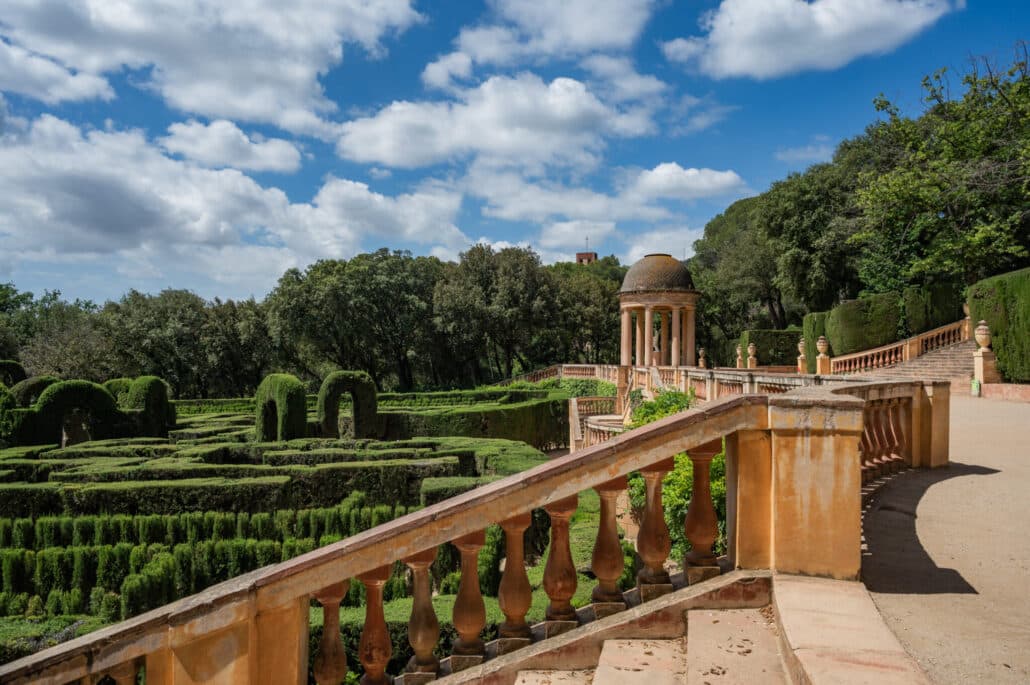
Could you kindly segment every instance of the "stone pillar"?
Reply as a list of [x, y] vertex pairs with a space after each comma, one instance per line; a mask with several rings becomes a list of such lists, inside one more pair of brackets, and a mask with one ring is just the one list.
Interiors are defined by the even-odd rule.
[[571, 603], [577, 584], [576, 570], [571, 554], [569, 531], [569, 522], [578, 505], [578, 494], [549, 504], [544, 507], [551, 519], [551, 544], [544, 572], [543, 585], [550, 601], [546, 610], [547, 621], [576, 621], [576, 613]]
[[404, 685], [413, 685], [416, 681], [427, 682], [434, 678], [439, 668], [439, 661], [435, 655], [434, 650], [439, 640], [440, 631], [439, 624], [432, 602], [429, 568], [438, 554], [435, 547], [404, 559], [405, 563], [412, 571], [413, 585], [413, 603], [408, 628], [408, 639], [414, 653], [407, 665]]
[[[501, 523], [505, 535], [506, 553], [505, 567], [498, 591], [498, 602], [506, 619], [498, 628], [499, 638], [524, 640], [527, 645], [531, 636], [531, 631], [525, 619], [526, 614], [530, 608], [532, 591], [525, 568], [524, 553], [524, 533], [531, 523], [532, 517], [531, 512], [527, 512], [506, 520]], [[498, 653], [504, 653], [508, 650], [502, 650]]]
[[627, 366], [632, 363], [632, 324], [631, 311], [627, 308], [621, 311], [621, 336], [620, 359], [620, 365]]
[[313, 674], [317, 685], [338, 685], [342, 683], [347, 673], [347, 660], [339, 625], [340, 605], [350, 584], [345, 581], [316, 592], [314, 596], [323, 609], [323, 630], [320, 642], [319, 653], [313, 662]]
[[623, 476], [595, 487], [600, 499], [601, 510], [597, 536], [592, 556], [591, 568], [599, 583], [592, 592], [592, 600], [595, 604], [595, 618], [600, 618], [625, 608], [624, 597], [616, 585], [624, 570], [624, 558], [618, 534], [616, 516], [616, 502], [618, 495], [627, 488], [627, 478]]
[[974, 331], [974, 335], [979, 348], [974, 354], [974, 379], [980, 383], [999, 383], [1003, 381], [997, 369], [995, 353], [990, 348], [992, 338], [989, 327], [985, 321], [981, 320]]
[[639, 367], [646, 365], [646, 359], [644, 343], [645, 343], [644, 326], [644, 318], [642, 309], [637, 309], [635, 314], [636, 320], [636, 338], [635, 365]]
[[644, 326], [644, 365], [649, 367], [654, 365], [653, 343], [654, 309], [650, 306], [645, 307]]
[[820, 336], [816, 344], [818, 352], [816, 367], [816, 373], [819, 375], [831, 375], [832, 371], [831, 358], [826, 354], [829, 348], [829, 343], [825, 336]]
[[665, 521], [662, 500], [662, 480], [674, 467], [674, 460], [670, 458], [641, 470], [646, 489], [644, 510], [637, 539], [637, 550], [644, 564], [637, 577], [641, 601], [647, 601], [661, 595], [673, 591], [669, 576], [663, 567], [671, 550], [671, 538]]
[[672, 310], [671, 325], [672, 338], [671, 343], [671, 365], [674, 367], [679, 367], [683, 358], [682, 354], [683, 342], [681, 309], [677, 307]]
[[361, 685], [387, 685], [389, 679], [385, 672], [392, 653], [392, 647], [385, 619], [383, 604], [383, 587], [390, 575], [392, 565], [386, 565], [357, 577], [366, 587], [366, 603], [365, 622], [358, 646], [358, 659], [365, 671], [360, 681]]
[[485, 531], [479, 531], [454, 540], [454, 544], [460, 553], [461, 561], [461, 577], [453, 611], [453, 624], [459, 636], [454, 642], [453, 653], [449, 663], [451, 672], [456, 672], [481, 663], [486, 647], [480, 635], [486, 624], [486, 613], [484, 601], [479, 587], [478, 564], [479, 551], [485, 543]]
[[727, 526], [728, 557], [735, 568], [756, 569], [767, 569], [771, 567], [772, 559], [771, 520], [772, 486], [771, 438], [768, 431], [738, 431], [726, 436], [725, 447], [726, 452]]
[[686, 554], [686, 573], [689, 584], [694, 584], [715, 576], [719, 574], [719, 568], [712, 548], [718, 537], [718, 521], [710, 490], [710, 465], [712, 460], [722, 449], [722, 440], [718, 439], [699, 447], [689, 450], [688, 455], [693, 465], [692, 495], [684, 523], [684, 535], [691, 542], [692, 550]]
[[695, 339], [696, 335], [695, 326], [695, 308], [687, 308], [684, 323], [683, 339], [685, 348], [685, 362], [687, 366], [695, 366]]
[[664, 366], [668, 366], [671, 358], [669, 346], [670, 340], [670, 327], [669, 312], [664, 309], [661, 313], [660, 346], [660, 350], [659, 365]]

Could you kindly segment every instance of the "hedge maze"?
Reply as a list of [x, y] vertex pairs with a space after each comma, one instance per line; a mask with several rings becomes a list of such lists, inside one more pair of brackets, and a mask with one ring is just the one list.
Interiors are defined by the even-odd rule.
[[[167, 384], [159, 378], [115, 379], [102, 384], [42, 377], [19, 380], [12, 390], [0, 385], [0, 660], [5, 661], [39, 649], [50, 639], [60, 639], [138, 614], [262, 566], [283, 561], [501, 477], [533, 467], [546, 459], [539, 449], [562, 445], [567, 435], [567, 395], [552, 389], [496, 389], [414, 394], [377, 394], [370, 378], [362, 373], [338, 372], [326, 377], [316, 397], [293, 375], [269, 375], [251, 398], [170, 401]], [[482, 590], [496, 595], [504, 539], [499, 528], [489, 534], [480, 569]], [[436, 584], [444, 595], [456, 587], [458, 555], [444, 546], [432, 570]], [[539, 512], [527, 535], [527, 549], [541, 554], [547, 542], [547, 516]], [[387, 599], [407, 596], [405, 573], [399, 566], [387, 587]], [[363, 599], [357, 583], [344, 605], [357, 607]], [[78, 422], [83, 435], [76, 435], [68, 423]]]

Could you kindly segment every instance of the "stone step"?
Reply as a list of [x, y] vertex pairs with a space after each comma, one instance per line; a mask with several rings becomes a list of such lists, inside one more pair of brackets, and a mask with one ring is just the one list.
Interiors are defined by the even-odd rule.
[[605, 640], [592, 683], [596, 685], [680, 685], [685, 681], [687, 669], [686, 641], [682, 639], [666, 640], [638, 639], [615, 639]]
[[770, 609], [690, 610], [687, 618], [688, 670], [686, 681], [688, 685], [741, 685], [753, 683], [788, 683], [780, 652], [780, 642]]
[[528, 670], [519, 672], [515, 681], [515, 685], [588, 685], [593, 681], [594, 671], [590, 670], [569, 671], [547, 670]]

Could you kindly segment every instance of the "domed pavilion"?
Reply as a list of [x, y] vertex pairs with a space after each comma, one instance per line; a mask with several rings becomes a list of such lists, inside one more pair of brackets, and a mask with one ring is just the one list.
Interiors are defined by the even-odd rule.
[[[695, 309], [700, 294], [695, 288], [691, 275], [683, 263], [668, 254], [649, 254], [634, 264], [627, 273], [619, 292], [621, 319], [621, 366], [695, 366]], [[655, 326], [659, 327], [657, 346], [655, 342]]]

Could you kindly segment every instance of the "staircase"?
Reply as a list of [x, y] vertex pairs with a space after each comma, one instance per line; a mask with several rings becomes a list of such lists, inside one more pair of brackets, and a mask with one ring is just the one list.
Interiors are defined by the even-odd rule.
[[974, 354], [978, 345], [973, 341], [964, 341], [931, 351], [914, 359], [881, 369], [861, 373], [857, 377], [868, 378], [907, 378], [931, 380], [968, 381], [973, 377], [974, 367]]

